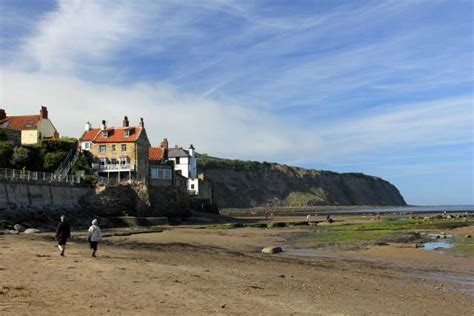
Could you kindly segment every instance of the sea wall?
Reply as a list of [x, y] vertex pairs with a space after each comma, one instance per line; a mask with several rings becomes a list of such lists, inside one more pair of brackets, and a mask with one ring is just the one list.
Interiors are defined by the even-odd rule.
[[85, 195], [90, 189], [89, 187], [73, 186], [67, 184], [45, 183], [35, 183], [19, 181], [9, 181], [4, 179], [0, 181], [0, 217], [1, 211], [40, 208], [77, 208], [81, 197]]

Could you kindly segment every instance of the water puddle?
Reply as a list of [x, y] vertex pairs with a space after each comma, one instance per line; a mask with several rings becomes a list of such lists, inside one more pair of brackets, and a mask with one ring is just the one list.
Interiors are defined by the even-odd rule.
[[423, 244], [423, 249], [433, 251], [441, 251], [445, 249], [449, 249], [455, 247], [448, 241], [437, 241], [433, 242], [428, 242]]

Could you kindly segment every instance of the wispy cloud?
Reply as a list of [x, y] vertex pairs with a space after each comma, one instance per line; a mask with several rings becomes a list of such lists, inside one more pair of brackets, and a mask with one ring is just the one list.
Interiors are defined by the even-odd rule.
[[[453, 154], [444, 156], [444, 163], [458, 169], [473, 165], [456, 163], [473, 157], [473, 93], [474, 69], [473, 60], [472, 2], [377, 1], [301, 2], [212, 0], [186, 1], [101, 1], [59, 0], [51, 6], [29, 8], [27, 19], [18, 6], [1, 5], [1, 9], [9, 14], [0, 23], [1, 72], [0, 102], [10, 113], [29, 113], [41, 104], [49, 106], [56, 125], [64, 135], [78, 136], [85, 121], [106, 119], [117, 124], [125, 114], [137, 118], [144, 115], [152, 141], [156, 143], [164, 136], [180, 144], [194, 143], [200, 151], [219, 156], [278, 161], [314, 167], [325, 166], [344, 169], [352, 167], [384, 172], [379, 166], [391, 163], [412, 170], [419, 168], [419, 161], [403, 158], [395, 163], [386, 156], [406, 157], [422, 153], [425, 165], [433, 168], [441, 153], [463, 147], [458, 157]], [[464, 184], [472, 181], [472, 176], [465, 172]]]

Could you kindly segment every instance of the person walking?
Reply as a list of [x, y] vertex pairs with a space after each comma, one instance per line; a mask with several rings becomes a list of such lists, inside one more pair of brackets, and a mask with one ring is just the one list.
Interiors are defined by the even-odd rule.
[[60, 217], [60, 221], [57, 227], [55, 237], [58, 243], [58, 247], [60, 251], [60, 256], [64, 256], [67, 240], [71, 236], [70, 225], [66, 220], [66, 217], [67, 216], [63, 215]]
[[88, 240], [90, 244], [90, 247], [92, 251], [92, 257], [96, 257], [96, 254], [98, 243], [101, 239], [102, 238], [101, 231], [100, 227], [98, 225], [98, 221], [99, 220], [96, 219], [92, 220], [92, 224], [89, 228], [88, 233]]

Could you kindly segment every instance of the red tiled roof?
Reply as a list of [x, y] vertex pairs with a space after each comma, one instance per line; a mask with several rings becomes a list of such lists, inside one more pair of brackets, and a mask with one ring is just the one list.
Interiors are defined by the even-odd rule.
[[160, 161], [163, 157], [163, 148], [159, 147], [149, 147], [149, 160], [158, 161]]
[[14, 129], [36, 129], [38, 124], [41, 119], [41, 115], [27, 115], [23, 116], [9, 116], [0, 122], [0, 126], [2, 127]]
[[[93, 141], [96, 143], [105, 143], [128, 142], [135, 142], [138, 138], [143, 128], [137, 127], [112, 127], [106, 129], [109, 133], [108, 137], [104, 138], [102, 131], [99, 132]], [[130, 130], [130, 136], [125, 137], [124, 130]]]
[[79, 140], [82, 141], [92, 141], [97, 135], [100, 130], [99, 128], [93, 128], [88, 131], [85, 131], [82, 136], [81, 136]]

